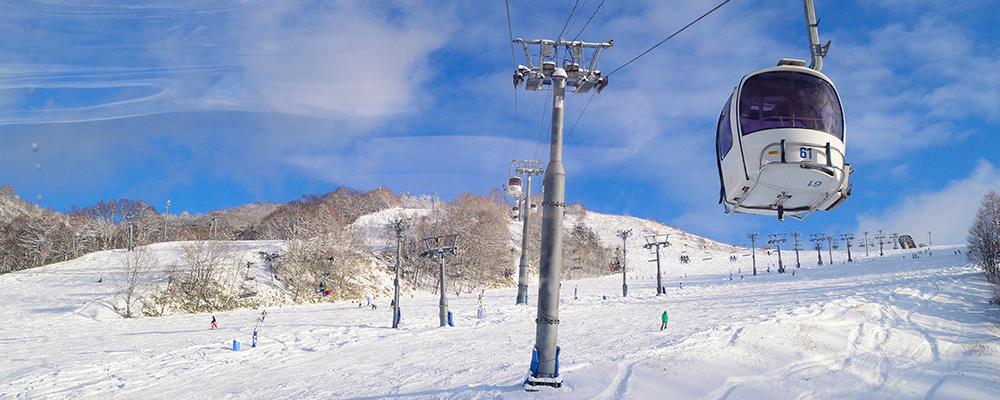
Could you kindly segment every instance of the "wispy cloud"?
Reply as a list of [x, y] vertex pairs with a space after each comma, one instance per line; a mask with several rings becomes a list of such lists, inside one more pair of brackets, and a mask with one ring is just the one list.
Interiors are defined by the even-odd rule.
[[866, 36], [848, 38], [837, 45], [835, 64], [840, 66], [834, 76], [844, 99], [845, 109], [848, 114], [849, 146], [860, 161], [891, 160], [918, 149], [940, 144], [967, 134], [958, 124], [969, 118], [985, 118], [995, 120], [1000, 116], [1000, 108], [995, 107], [1000, 101], [1000, 55], [997, 51], [978, 47], [968, 30], [954, 21], [935, 16], [921, 16], [909, 23], [892, 23]]
[[412, 110], [428, 77], [428, 55], [442, 47], [455, 28], [448, 9], [411, 1], [371, 4], [346, 1], [315, 3], [293, 1], [287, 2], [226, 2], [139, 6], [118, 3], [12, 6], [7, 13], [8, 27], [0, 54], [7, 62], [0, 70], [0, 124], [90, 121], [181, 111], [227, 110], [272, 112], [345, 119], [378, 117]]

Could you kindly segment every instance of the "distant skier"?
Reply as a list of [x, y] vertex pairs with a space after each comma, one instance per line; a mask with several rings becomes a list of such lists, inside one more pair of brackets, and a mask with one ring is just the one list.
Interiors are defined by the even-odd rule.
[[662, 322], [660, 330], [662, 331], [663, 330], [667, 328], [668, 322], [668, 316], [667, 311], [664, 311], [661, 317]]
[[262, 310], [261, 317], [260, 316], [260, 321], [263, 322], [266, 318], [266, 314], [267, 316], [266, 310]]
[[258, 340], [258, 327], [255, 327], [253, 332], [252, 341], [252, 347], [255, 348], [257, 344]]
[[216, 329], [218, 328], [217, 323], [217, 321], [214, 315], [213, 314], [212, 319], [210, 329]]

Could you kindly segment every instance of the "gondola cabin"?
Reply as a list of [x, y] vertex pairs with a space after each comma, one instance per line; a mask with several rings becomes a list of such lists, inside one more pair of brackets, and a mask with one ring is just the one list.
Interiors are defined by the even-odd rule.
[[522, 193], [522, 179], [519, 177], [510, 177], [507, 184], [506, 188], [506, 192], [508, 196], [515, 197], [520, 197]]
[[513, 220], [519, 220], [520, 216], [520, 207], [516, 206], [513, 206], [509, 214], [510, 218]]
[[850, 196], [851, 186], [849, 182], [850, 166], [845, 160], [845, 136], [844, 115], [839, 96], [831, 81], [822, 73], [804, 66], [805, 61], [782, 59], [777, 66], [756, 71], [745, 76], [734, 91], [721, 114], [717, 129], [717, 159], [721, 185], [720, 200], [728, 215], [732, 212], [776, 216], [782, 221], [786, 213], [801, 221], [816, 210], [831, 210]]

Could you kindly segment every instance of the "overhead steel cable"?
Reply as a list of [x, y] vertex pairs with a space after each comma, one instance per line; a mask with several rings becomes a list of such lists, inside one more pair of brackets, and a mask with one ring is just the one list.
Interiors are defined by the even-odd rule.
[[557, 37], [557, 39], [561, 39], [563, 34], [566, 30], [575, 13], [576, 10], [580, 0], [576, 0], [569, 16], [562, 29], [560, 33]]
[[[512, 28], [509, 5], [509, 0], [505, 0], [507, 16], [508, 28], [512, 57], [512, 62], [515, 68], [517, 67], [517, 63], [512, 32]], [[517, 88], [515, 85], [514, 90], [514, 158], [517, 159], [517, 147], [518, 143], [517, 130], [517, 113], [518, 109], [517, 92]]]
[[567, 141], [574, 131], [577, 125], [582, 118], [583, 115], [586, 111], [591, 101], [596, 93], [594, 90], [591, 95], [574, 124], [565, 138], [564, 141]]
[[613, 74], [629, 65], [630, 64], [653, 50], [664, 43], [682, 32], [694, 24], [698, 22], [723, 6], [731, 0], [725, 0], [714, 8], [688, 24], [668, 37], [621, 66], [606, 75], [608, 77]]
[[546, 126], [546, 119], [551, 125], [551, 120], [545, 117], [548, 115], [549, 93], [550, 92], [546, 92], [546, 96], [545, 101], [543, 104], [543, 110], [540, 127], [538, 138], [536, 142], [536, 149], [534, 157], [535, 160], [539, 160], [541, 148], [542, 140], [542, 135], [545, 130]]
[[576, 41], [596, 15], [606, 0], [602, 0], [601, 2], [592, 14], [588, 20], [585, 24], [581, 29], [579, 33], [574, 37], [573, 41]]

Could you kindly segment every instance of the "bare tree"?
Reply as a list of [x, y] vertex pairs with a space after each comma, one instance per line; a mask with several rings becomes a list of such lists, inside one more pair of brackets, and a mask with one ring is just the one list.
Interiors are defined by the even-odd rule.
[[362, 247], [359, 234], [351, 228], [342, 227], [325, 234], [306, 239], [296, 239], [289, 241], [287, 253], [281, 258], [272, 263], [277, 277], [287, 286], [293, 297], [293, 301], [316, 300], [321, 298], [317, 289], [322, 282], [331, 287], [331, 300], [355, 298], [361, 295], [362, 287], [357, 278], [361, 271], [361, 265], [369, 258]]
[[183, 295], [187, 303], [195, 310], [203, 309], [203, 305], [211, 307], [215, 298], [219, 294], [218, 285], [215, 278], [221, 267], [229, 261], [230, 251], [230, 246], [227, 242], [213, 241], [199, 241], [185, 245], [182, 249], [181, 259], [186, 271], [184, 278], [181, 282]]
[[117, 273], [118, 277], [115, 284], [121, 298], [125, 304], [124, 318], [129, 318], [136, 317], [133, 313], [133, 306], [138, 301], [141, 296], [139, 291], [146, 281], [151, 270], [158, 264], [158, 260], [154, 254], [144, 246], [140, 246], [131, 251], [124, 251], [120, 256], [118, 260], [120, 267]]
[[990, 283], [1000, 284], [1000, 198], [995, 191], [990, 190], [984, 197], [967, 236], [968, 248], [967, 256], [970, 261], [982, 267]]

